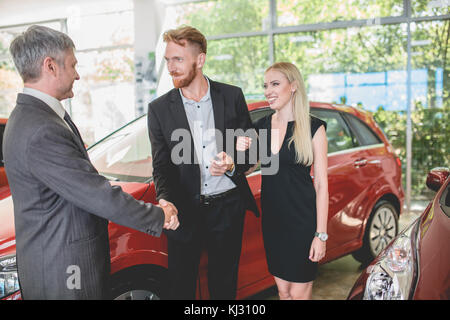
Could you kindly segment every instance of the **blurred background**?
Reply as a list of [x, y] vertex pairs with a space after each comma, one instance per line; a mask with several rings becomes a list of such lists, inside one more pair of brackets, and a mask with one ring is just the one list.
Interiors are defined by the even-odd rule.
[[217, 0], [204, 1], [146, 0], [39, 0], [1, 0], [0, 5], [0, 117], [7, 118], [14, 107], [17, 93], [22, 90], [23, 84], [13, 65], [8, 49], [13, 38], [33, 24], [44, 25], [67, 33], [75, 41], [80, 79], [74, 86], [75, 98], [63, 102], [80, 129], [85, 142], [89, 145], [147, 111], [148, 102], [169, 90], [172, 85], [163, 60], [164, 44], [160, 36], [166, 30], [184, 24], [195, 26], [208, 37], [208, 54], [204, 73], [212, 79], [241, 86], [248, 102], [264, 100], [262, 83], [265, 69], [275, 61], [288, 61], [296, 64], [304, 76], [310, 100], [352, 105], [372, 112], [402, 161], [407, 208], [432, 197], [425, 185], [426, 176], [431, 167], [450, 166], [449, 127], [450, 103], [449, 97], [450, 77], [449, 48], [450, 26], [450, 0]]

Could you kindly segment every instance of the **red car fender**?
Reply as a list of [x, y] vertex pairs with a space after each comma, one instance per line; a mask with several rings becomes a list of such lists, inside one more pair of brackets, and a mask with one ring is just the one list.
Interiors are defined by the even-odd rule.
[[399, 208], [400, 209], [398, 213], [400, 215], [402, 211], [402, 202], [395, 194], [395, 192], [388, 187], [388, 182], [384, 181], [379, 183], [383, 186], [380, 186], [378, 183], [371, 186], [368, 194], [373, 195], [373, 197], [369, 198], [367, 202], [365, 207], [363, 208], [362, 212], [368, 212], [368, 214], [363, 221], [359, 238], [360, 244], [362, 245], [365, 230], [369, 219], [373, 209], [377, 202], [381, 200], [386, 200], [396, 207], [396, 204], [392, 203], [391, 199], [395, 198], [398, 202]]
[[131, 267], [139, 265], [154, 265], [167, 268], [168, 262], [167, 238], [163, 233], [160, 238], [153, 237], [141, 232], [126, 228], [110, 223], [110, 235], [114, 235], [114, 231], [120, 230], [122, 232], [118, 235], [110, 238], [111, 268], [111, 275]]

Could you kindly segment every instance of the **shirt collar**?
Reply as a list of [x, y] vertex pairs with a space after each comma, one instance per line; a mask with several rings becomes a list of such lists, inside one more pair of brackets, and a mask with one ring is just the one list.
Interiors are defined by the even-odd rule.
[[198, 102], [194, 100], [186, 98], [183, 94], [181, 88], [179, 88], [179, 91], [184, 105], [195, 105], [199, 103], [200, 102], [205, 102], [209, 100], [210, 100], [210, 83], [208, 77], [205, 77], [206, 81], [207, 79], [208, 88], [207, 92], [203, 98]]
[[32, 88], [24, 87], [23, 92], [25, 94], [30, 95], [42, 101], [48, 105], [60, 118], [64, 119], [65, 112], [66, 112], [60, 101], [53, 97], [41, 91]]

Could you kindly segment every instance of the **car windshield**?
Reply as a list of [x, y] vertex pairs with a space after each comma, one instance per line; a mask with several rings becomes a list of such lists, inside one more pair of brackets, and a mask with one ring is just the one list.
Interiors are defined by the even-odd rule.
[[91, 160], [96, 169], [109, 180], [131, 182], [147, 182], [151, 180], [153, 168], [152, 169], [151, 147], [148, 136], [146, 116], [142, 116], [92, 146], [88, 151]]

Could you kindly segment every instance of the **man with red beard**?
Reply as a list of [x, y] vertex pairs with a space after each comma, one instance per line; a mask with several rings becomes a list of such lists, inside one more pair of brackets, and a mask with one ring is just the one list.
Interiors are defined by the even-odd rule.
[[[235, 163], [234, 159], [241, 159], [237, 156], [234, 135], [227, 139], [226, 131], [241, 129], [245, 131], [253, 128], [242, 90], [237, 87], [213, 81], [202, 74], [202, 69], [205, 63], [207, 48], [207, 43], [203, 34], [193, 27], [186, 26], [167, 31], [164, 35], [164, 40], [167, 44], [165, 52], [165, 60], [175, 88], [149, 104], [148, 115], [149, 135], [152, 147], [153, 167], [153, 176], [158, 199], [166, 199], [177, 206], [180, 226], [177, 230], [166, 232], [168, 240], [169, 299], [195, 299], [196, 283], [201, 252], [205, 247], [208, 253], [208, 285], [211, 299], [235, 299], [245, 210], [249, 209], [259, 216], [259, 212], [244, 173], [253, 165], [249, 163]], [[224, 148], [229, 142], [230, 150]]]

